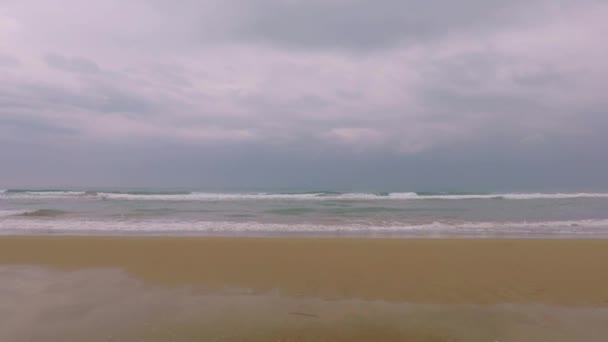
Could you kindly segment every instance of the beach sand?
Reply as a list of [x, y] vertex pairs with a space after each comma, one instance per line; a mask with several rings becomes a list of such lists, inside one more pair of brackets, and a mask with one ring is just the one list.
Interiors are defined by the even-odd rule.
[[[52, 341], [104, 340], [187, 341], [223, 340], [228, 341], [391, 341], [608, 341], [608, 240], [370, 239], [307, 239], [72, 237], [1, 237], [0, 242], [0, 264], [5, 267], [5, 278], [14, 280], [1, 294], [16, 301], [20, 292], [23, 296], [12, 309], [5, 309], [4, 316], [26, 317], [1, 328], [11, 340]], [[103, 306], [105, 315], [125, 317], [110, 327], [103, 325], [110, 321], [99, 313], [72, 330], [57, 323], [50, 328], [41, 323], [41, 313], [92, 312]], [[31, 294], [23, 291], [27, 278], [30, 283], [46, 283]], [[65, 303], [42, 299], [56, 297], [62, 290]], [[90, 335], [101, 327], [113, 336]], [[130, 302], [128, 316], [120, 307]], [[37, 298], [29, 307], [27, 298]], [[109, 288], [118, 292], [111, 296]]]

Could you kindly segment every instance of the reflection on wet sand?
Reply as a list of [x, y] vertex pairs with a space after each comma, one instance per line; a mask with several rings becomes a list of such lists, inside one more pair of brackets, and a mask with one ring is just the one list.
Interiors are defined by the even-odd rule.
[[428, 305], [353, 299], [328, 300], [303, 296], [288, 296], [275, 293], [260, 294], [243, 289], [226, 289], [207, 292], [193, 291], [187, 288], [165, 288], [144, 283], [117, 269], [95, 269], [71, 271], [60, 271], [28, 266], [0, 266], [0, 341], [63, 341], [262, 341], [543, 341], [605, 341], [608, 337], [608, 308], [566, 307], [528, 304], [506, 305], [468, 305], [456, 304]]

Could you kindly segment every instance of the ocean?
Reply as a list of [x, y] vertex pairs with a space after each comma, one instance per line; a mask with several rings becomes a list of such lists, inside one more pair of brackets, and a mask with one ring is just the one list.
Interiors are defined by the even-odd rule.
[[224, 192], [137, 190], [64, 189], [60, 190], [35, 189], [0, 189], [0, 235], [146, 235], [176, 236], [185, 235], [218, 236], [241, 236], [382, 237], [463, 237], [566, 238], [579, 237], [583, 238], [608, 237], [608, 193], [433, 193], [411, 192], [363, 193], [327, 191], [295, 192]]

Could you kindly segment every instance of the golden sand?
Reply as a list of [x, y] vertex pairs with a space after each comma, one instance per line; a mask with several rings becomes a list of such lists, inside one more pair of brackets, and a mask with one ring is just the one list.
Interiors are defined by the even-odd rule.
[[294, 296], [303, 296], [330, 299], [355, 299], [434, 304], [479, 304], [526, 303], [568, 306], [608, 306], [608, 240], [476, 240], [454, 239], [445, 240], [423, 239], [307, 239], [190, 238], [60, 237], [1, 237], [0, 242], [0, 264], [49, 266], [62, 269], [119, 268], [150, 284], [172, 287], [190, 286], [209, 290], [230, 288], [250, 289], [257, 293], [274, 292]]

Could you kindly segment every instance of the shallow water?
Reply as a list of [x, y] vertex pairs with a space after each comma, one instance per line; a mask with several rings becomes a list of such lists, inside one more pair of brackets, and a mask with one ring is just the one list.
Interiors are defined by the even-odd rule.
[[232, 289], [203, 293], [186, 288], [168, 289], [146, 284], [117, 269], [66, 271], [51, 270], [38, 267], [0, 266], [0, 341], [63, 341], [347, 341], [553, 341], [608, 341], [608, 308], [567, 307], [507, 304], [490, 306], [470, 305], [417, 305], [356, 299], [326, 300], [307, 297], [290, 297], [272, 293], [253, 293], [245, 289]]

